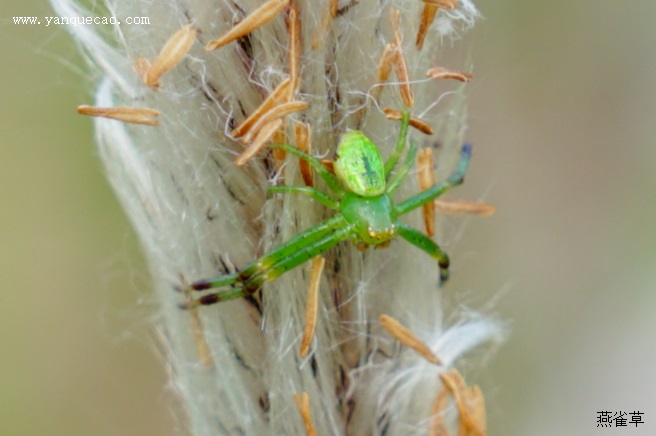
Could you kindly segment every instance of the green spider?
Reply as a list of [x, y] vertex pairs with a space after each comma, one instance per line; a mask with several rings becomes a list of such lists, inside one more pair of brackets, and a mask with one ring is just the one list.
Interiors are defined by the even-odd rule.
[[401, 222], [397, 218], [435, 199], [451, 188], [462, 184], [471, 156], [471, 145], [463, 145], [457, 171], [446, 180], [396, 205], [392, 199], [392, 194], [401, 186], [414, 162], [417, 149], [415, 144], [411, 144], [404, 163], [396, 172], [392, 174], [406, 146], [410, 118], [407, 112], [402, 115], [400, 131], [396, 146], [389, 158], [384, 162], [377, 147], [360, 131], [350, 131], [343, 135], [338, 146], [333, 176], [317, 159], [286, 144], [272, 145], [308, 162], [325, 182], [337, 199], [311, 187], [289, 186], [268, 187], [269, 193], [298, 193], [306, 195], [337, 212], [333, 217], [299, 234], [246, 266], [242, 271], [213, 278], [195, 281], [189, 285], [188, 290], [201, 291], [216, 288], [226, 288], [181, 305], [186, 308], [212, 304], [251, 295], [265, 283], [274, 279], [349, 238], [362, 250], [371, 245], [380, 248], [387, 247], [395, 237], [400, 236], [410, 243], [423, 250], [438, 261], [441, 284], [448, 279], [449, 258], [432, 239]]

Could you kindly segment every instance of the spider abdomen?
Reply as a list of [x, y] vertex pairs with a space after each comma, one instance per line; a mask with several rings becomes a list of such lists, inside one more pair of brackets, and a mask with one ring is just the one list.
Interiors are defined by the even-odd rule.
[[385, 180], [384, 164], [378, 148], [361, 131], [348, 131], [342, 138], [338, 146], [335, 164], [335, 173], [342, 185], [349, 191], [363, 197], [375, 197], [381, 195], [385, 190], [386, 185]]
[[342, 214], [349, 223], [353, 225], [354, 232], [360, 241], [370, 245], [378, 245], [386, 242], [392, 239], [396, 236], [396, 228], [394, 224], [396, 220], [396, 213], [394, 205], [388, 194], [384, 194], [374, 197], [364, 197], [353, 194], [347, 194], [341, 202], [341, 206]]

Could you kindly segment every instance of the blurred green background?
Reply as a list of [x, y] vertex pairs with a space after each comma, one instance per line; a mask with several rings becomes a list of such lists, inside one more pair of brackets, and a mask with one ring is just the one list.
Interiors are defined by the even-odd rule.
[[[534, 2], [501, 0], [478, 3], [485, 17], [473, 33], [475, 80], [470, 86], [471, 104], [469, 139], [475, 144], [475, 157], [466, 183], [457, 196], [491, 201], [499, 210], [492, 218], [448, 219], [446, 225], [462, 235], [448, 247], [455, 262], [451, 287], [466, 302], [512, 322], [510, 340], [485, 367], [472, 360], [469, 377], [481, 381], [487, 397], [491, 435], [656, 434], [656, 339], [656, 231], [656, 54], [656, 1], [621, 2], [600, 0]], [[107, 184], [95, 152], [90, 120], [75, 114], [76, 105], [90, 102], [94, 86], [68, 34], [61, 28], [13, 25], [11, 16], [52, 15], [45, 1], [5, 0], [0, 3], [0, 78], [0, 205], [0, 272], [3, 282], [0, 310], [0, 435], [149, 435], [184, 434], [184, 424], [174, 420], [175, 396], [167, 387], [165, 366], [152, 331], [152, 312], [144, 263], [131, 230]], [[645, 423], [636, 428], [596, 429], [597, 411], [642, 411]]]

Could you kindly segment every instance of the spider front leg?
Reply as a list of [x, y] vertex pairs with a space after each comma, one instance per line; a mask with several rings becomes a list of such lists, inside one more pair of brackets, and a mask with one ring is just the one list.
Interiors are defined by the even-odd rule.
[[401, 119], [401, 125], [399, 135], [396, 146], [392, 153], [389, 157], [385, 163], [384, 168], [384, 172], [386, 180], [388, 179], [392, 171], [395, 167], [406, 145], [409, 125], [410, 121], [410, 115], [408, 111], [403, 111]]
[[431, 201], [445, 193], [450, 189], [463, 183], [464, 179], [471, 157], [471, 145], [465, 144], [461, 151], [461, 157], [457, 171], [446, 180], [436, 184], [430, 188], [402, 202], [397, 205], [397, 211], [399, 215], [405, 214]]
[[417, 230], [400, 222], [396, 222], [395, 224], [398, 234], [404, 239], [413, 245], [421, 249], [437, 260], [440, 270], [440, 285], [444, 284], [449, 279], [449, 264], [450, 264], [448, 256], [434, 241]]
[[275, 193], [299, 193], [310, 197], [327, 207], [334, 210], [339, 210], [339, 202], [331, 198], [322, 192], [310, 187], [298, 186], [272, 186], [267, 188], [267, 192], [270, 194]]
[[270, 148], [279, 148], [295, 156], [300, 159], [307, 161], [314, 169], [320, 177], [324, 180], [326, 184], [338, 197], [342, 198], [346, 193], [334, 175], [329, 172], [321, 163], [320, 161], [312, 156], [305, 153], [292, 146], [285, 144], [272, 144]]
[[417, 147], [415, 143], [411, 142], [405, 162], [403, 164], [393, 177], [389, 180], [386, 188], [386, 192], [390, 195], [392, 194], [401, 186], [410, 170], [414, 164], [417, 152]]
[[338, 215], [310, 229], [306, 230], [270, 252], [247, 265], [241, 272], [197, 281], [189, 285], [189, 290], [200, 291], [229, 286], [230, 288], [211, 293], [185, 304], [181, 305], [181, 308], [187, 309], [203, 305], [213, 304], [250, 295], [258, 289], [267, 281], [273, 280], [285, 272], [326, 251], [336, 244], [350, 237], [352, 229], [342, 215]]

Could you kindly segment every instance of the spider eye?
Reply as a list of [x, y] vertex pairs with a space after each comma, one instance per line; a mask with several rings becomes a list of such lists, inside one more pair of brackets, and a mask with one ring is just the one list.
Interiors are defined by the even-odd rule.
[[367, 230], [370, 237], [382, 241], [387, 240], [393, 237], [395, 233], [395, 227], [392, 223], [392, 225], [386, 228], [382, 229], [374, 229], [373, 227], [369, 226]]

